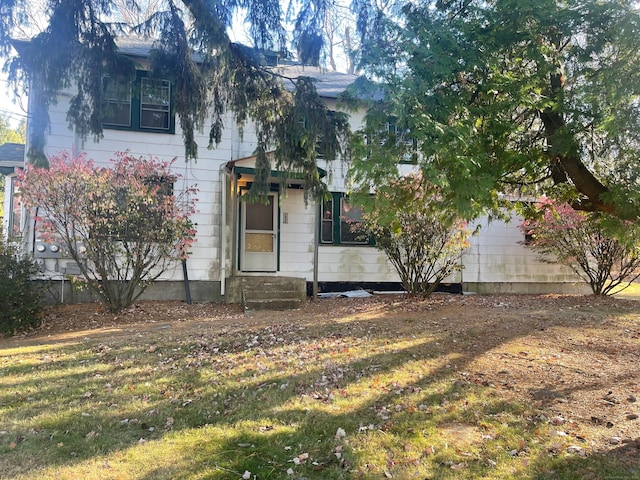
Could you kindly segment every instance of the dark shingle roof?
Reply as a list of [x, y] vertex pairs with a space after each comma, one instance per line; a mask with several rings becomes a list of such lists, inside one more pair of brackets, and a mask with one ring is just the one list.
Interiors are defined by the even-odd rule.
[[25, 144], [10, 143], [6, 143], [0, 146], [0, 173], [5, 174], [13, 173], [17, 167], [23, 167], [24, 165]]
[[[316, 88], [320, 96], [327, 98], [336, 98], [345, 91], [346, 87], [353, 83], [358, 77], [357, 76], [333, 71], [329, 71], [323, 68], [314, 66], [307, 66], [291, 63], [288, 63], [268, 68], [285, 77], [295, 79], [302, 76], [310, 77], [316, 80]], [[116, 40], [119, 51], [123, 54], [141, 58], [148, 57], [150, 51], [153, 45], [153, 39], [133, 36], [119, 37]], [[199, 61], [197, 54], [194, 60]]]
[[334, 71], [330, 71], [320, 67], [295, 64], [282, 64], [270, 69], [284, 77], [293, 79], [306, 76], [314, 79], [316, 89], [319, 95], [326, 98], [336, 98], [345, 91], [347, 87], [353, 83], [358, 77], [354, 75]]

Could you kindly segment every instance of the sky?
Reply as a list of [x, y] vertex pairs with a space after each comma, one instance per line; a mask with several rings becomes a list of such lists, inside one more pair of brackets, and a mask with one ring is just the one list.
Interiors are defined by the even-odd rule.
[[12, 127], [17, 127], [19, 123], [22, 119], [26, 118], [27, 98], [26, 96], [22, 98], [17, 102], [14, 99], [12, 90], [9, 87], [5, 72], [0, 72], [0, 115], [5, 118], [8, 118]]

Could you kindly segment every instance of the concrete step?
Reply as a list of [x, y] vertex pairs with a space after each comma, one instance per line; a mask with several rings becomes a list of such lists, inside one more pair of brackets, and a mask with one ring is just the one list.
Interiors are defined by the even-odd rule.
[[245, 300], [266, 300], [275, 298], [290, 299], [288, 298], [296, 299], [300, 299], [300, 295], [298, 291], [289, 289], [287, 290], [280, 289], [276, 289], [262, 290], [255, 287], [244, 289], [244, 294]]
[[243, 307], [246, 312], [265, 310], [286, 310], [299, 308], [302, 303], [299, 299], [289, 298], [285, 299], [281, 298], [270, 298], [272, 299], [246, 300], [243, 303]]
[[306, 280], [302, 278], [261, 276], [244, 276], [229, 279], [228, 284], [229, 289], [228, 302], [233, 303], [241, 303], [245, 312], [270, 309], [279, 310], [299, 308], [306, 299]]

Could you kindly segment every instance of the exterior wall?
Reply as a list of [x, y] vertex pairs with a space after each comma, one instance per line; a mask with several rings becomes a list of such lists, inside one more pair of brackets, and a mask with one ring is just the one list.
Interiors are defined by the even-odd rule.
[[[90, 138], [83, 142], [68, 128], [66, 120], [69, 95], [63, 95], [58, 104], [50, 108], [51, 131], [47, 139], [46, 154], [52, 155], [62, 150], [70, 152], [84, 152], [99, 165], [108, 166], [115, 152], [128, 150], [135, 156], [153, 155], [162, 160], [176, 159], [173, 169], [184, 178], [174, 187], [178, 190], [194, 183], [198, 188], [197, 212], [192, 218], [197, 225], [197, 240], [194, 244], [188, 262], [190, 280], [221, 282], [221, 264], [220, 257], [222, 214], [222, 186], [221, 169], [229, 160], [251, 155], [255, 147], [255, 136], [250, 125], [245, 126], [242, 137], [235, 126], [235, 122], [229, 117], [226, 124], [231, 127], [224, 130], [222, 141], [216, 149], [208, 149], [208, 130], [196, 134], [199, 147], [199, 159], [188, 163], [184, 162], [184, 145], [179, 124], [174, 134], [104, 129], [104, 138], [97, 142]], [[66, 263], [65, 259], [55, 260], [46, 260], [44, 269], [49, 276], [59, 275]], [[181, 281], [183, 277], [181, 264], [176, 264], [159, 279]]]
[[538, 254], [521, 243], [525, 238], [518, 228], [521, 219], [514, 217], [511, 222], [483, 219], [471, 228], [480, 225], [479, 234], [470, 238], [470, 246], [463, 255], [462, 262], [465, 268], [461, 271], [463, 287], [467, 290], [482, 293], [501, 292], [524, 293], [563, 293], [588, 291], [576, 283], [576, 277], [569, 268], [553, 263], [543, 261]]
[[[462, 259], [463, 269], [445, 280], [449, 283], [462, 283], [466, 290], [487, 293], [496, 291], [519, 293], [540, 293], [553, 292], [560, 293], [589, 291], [576, 283], [576, 277], [569, 268], [543, 261], [538, 254], [520, 243], [524, 238], [518, 227], [520, 219], [514, 218], [511, 222], [480, 220], [479, 234], [470, 237], [470, 246], [464, 253]], [[277, 275], [302, 277], [309, 281], [313, 281], [313, 243], [317, 221], [315, 204], [304, 205], [302, 191], [290, 190], [285, 198], [281, 198], [280, 222], [280, 270]], [[318, 281], [323, 282], [399, 282], [399, 277], [382, 251], [370, 246], [319, 245], [318, 254], [319, 262]], [[337, 175], [332, 179], [335, 183]], [[470, 226], [473, 230], [477, 225]]]
[[[255, 135], [251, 125], [247, 125], [241, 134], [230, 117], [226, 120], [221, 144], [213, 150], [207, 149], [208, 140], [207, 129], [196, 137], [199, 147], [198, 161], [184, 162], [184, 147], [180, 127], [177, 123], [175, 134], [151, 133], [105, 129], [104, 138], [97, 142], [90, 139], [82, 143], [67, 126], [66, 115], [70, 96], [64, 96], [51, 110], [51, 132], [48, 138], [47, 153], [51, 155], [61, 150], [84, 152], [98, 164], [107, 165], [114, 152], [128, 150], [134, 155], [154, 155], [163, 160], [177, 159], [174, 168], [183, 178], [184, 185], [198, 184], [198, 212], [193, 218], [198, 230], [197, 239], [187, 263], [189, 278], [193, 286], [193, 296], [196, 301], [217, 300], [225, 296], [225, 282], [235, 271], [238, 236], [234, 231], [238, 224], [231, 188], [233, 184], [222, 169], [228, 161], [250, 157], [255, 148]], [[496, 291], [528, 293], [576, 291], [575, 278], [568, 269], [541, 261], [533, 251], [518, 243], [523, 239], [515, 221], [508, 224], [498, 221], [489, 222], [484, 220], [479, 235], [470, 239], [471, 245], [463, 256], [464, 270], [446, 281], [462, 284], [464, 289], [481, 293]], [[314, 238], [318, 229], [315, 204], [305, 205], [302, 190], [291, 189], [280, 195], [279, 271], [273, 275], [304, 278], [309, 282], [313, 280]], [[318, 281], [323, 282], [398, 282], [399, 278], [384, 254], [374, 247], [320, 245], [318, 249]], [[160, 278], [167, 281], [162, 287], [155, 285], [145, 298], [184, 298], [183, 270], [179, 263]], [[322, 166], [330, 173], [327, 179], [330, 191], [341, 192], [348, 190], [345, 181], [347, 166], [338, 161]], [[60, 279], [65, 263], [64, 259], [46, 260], [45, 269], [50, 277]], [[362, 124], [363, 114], [357, 113], [351, 115], [354, 131]]]
[[[313, 280], [314, 237], [318, 228], [315, 204], [304, 205], [303, 194], [301, 190], [290, 190], [285, 198], [281, 199], [280, 224], [280, 270], [277, 275], [302, 277], [309, 281]], [[369, 246], [347, 246], [319, 245], [318, 260], [319, 265], [318, 278], [319, 282], [356, 282], [360, 281], [375, 282], [394, 282], [400, 280], [382, 252]], [[288, 218], [288, 223], [283, 222], [284, 217]]]
[[366, 246], [320, 246], [319, 257], [319, 282], [399, 282], [399, 278], [384, 254], [374, 247]]
[[313, 266], [315, 223], [315, 211], [317, 207], [313, 202], [305, 206], [302, 190], [288, 190], [285, 196], [281, 196], [280, 217], [280, 236], [279, 240], [280, 260], [280, 270], [277, 275], [306, 278], [309, 282], [313, 279]]
[[4, 178], [4, 190], [3, 209], [4, 215], [2, 218], [2, 232], [3, 239], [8, 239], [11, 233], [10, 228], [12, 212], [12, 191], [13, 175], [6, 175]]

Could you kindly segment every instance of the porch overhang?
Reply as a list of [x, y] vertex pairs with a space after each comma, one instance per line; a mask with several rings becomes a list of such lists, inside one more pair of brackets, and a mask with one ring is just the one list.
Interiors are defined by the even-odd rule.
[[[238, 164], [241, 162], [248, 163], [256, 159], [253, 157], [235, 160], [227, 162], [226, 167], [228, 172], [230, 172], [239, 176], [255, 176], [256, 172], [256, 168], [250, 164], [246, 165]], [[278, 182], [285, 180], [291, 185], [302, 185], [304, 182], [304, 178], [302, 174], [298, 172], [285, 172], [277, 170], [270, 170], [269, 178], [274, 182]], [[320, 179], [327, 177], [327, 171], [320, 167], [316, 167]]]

